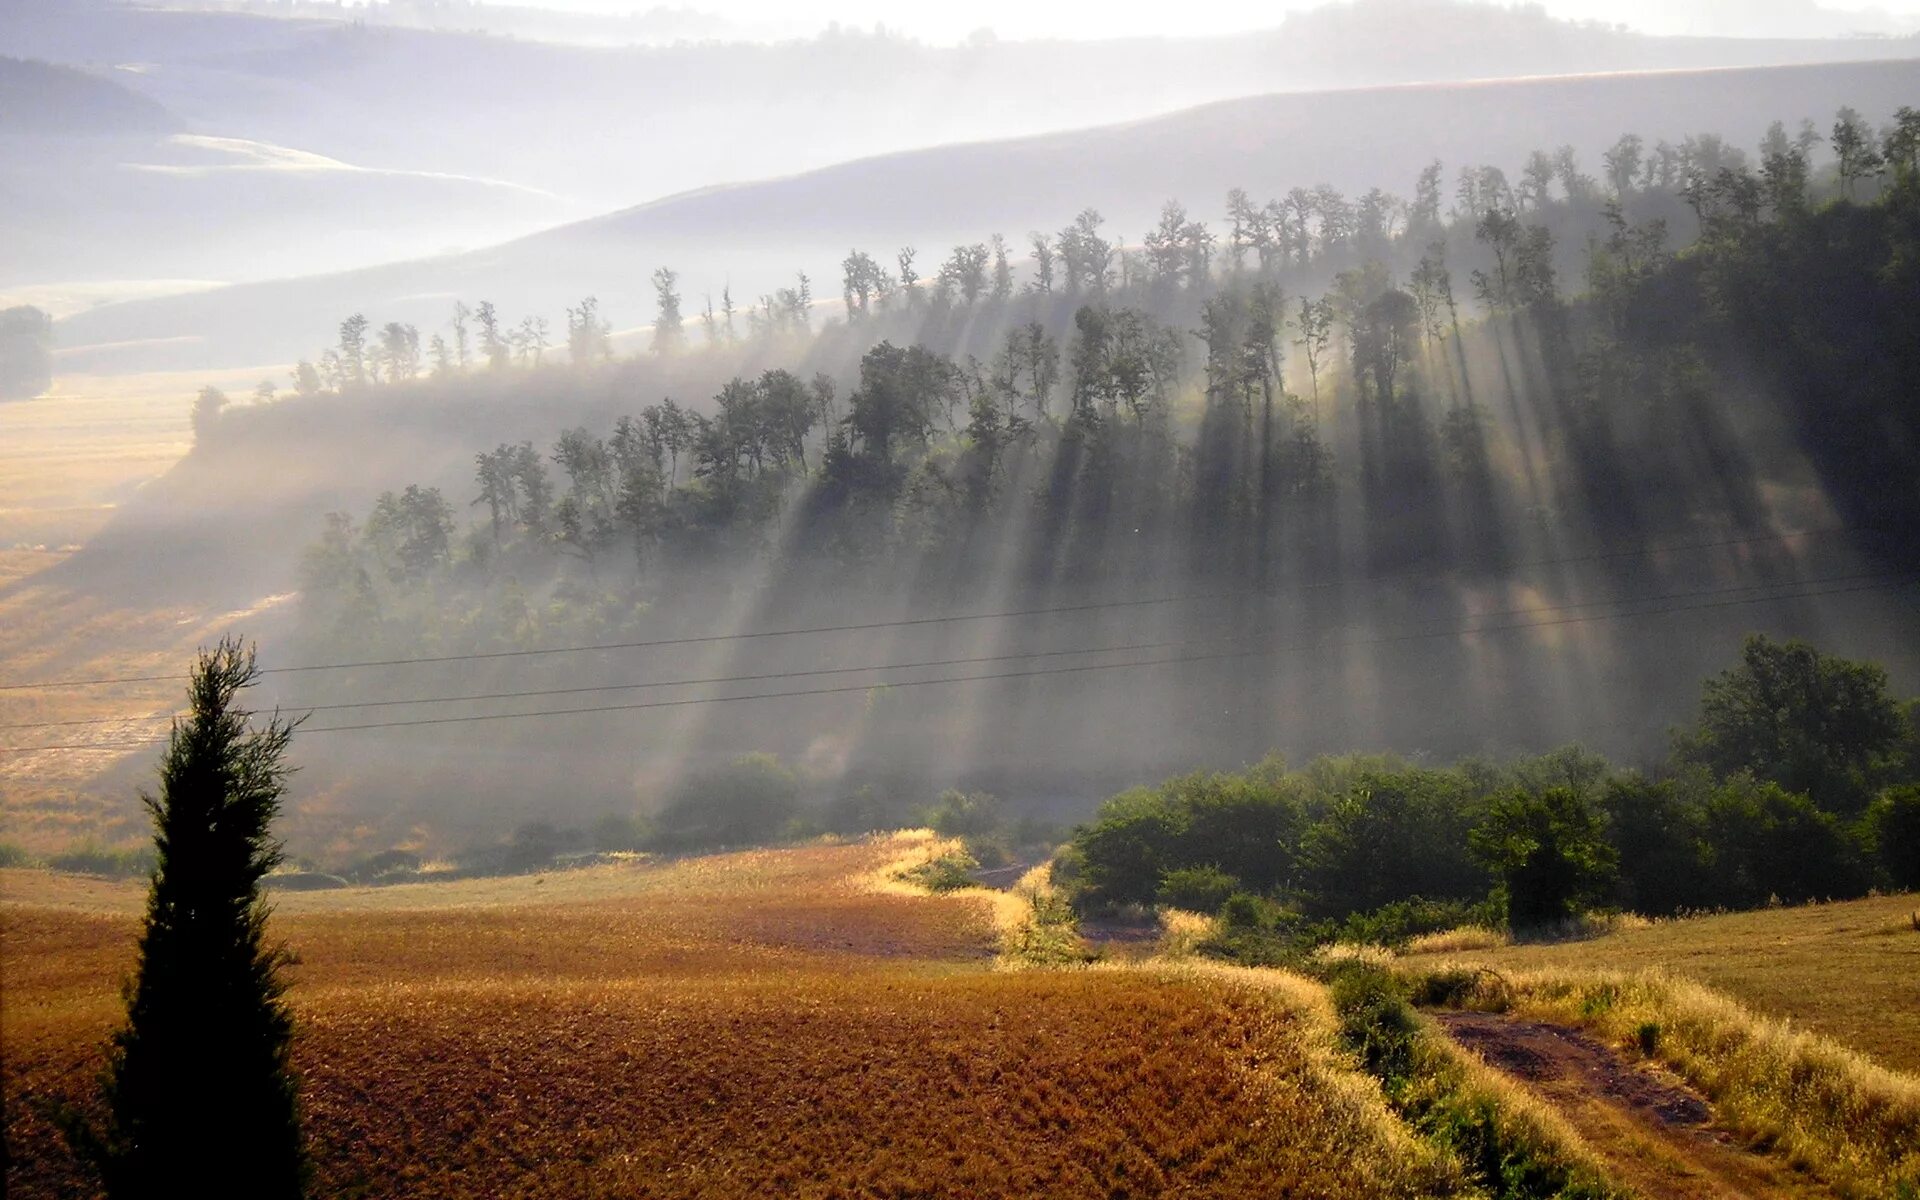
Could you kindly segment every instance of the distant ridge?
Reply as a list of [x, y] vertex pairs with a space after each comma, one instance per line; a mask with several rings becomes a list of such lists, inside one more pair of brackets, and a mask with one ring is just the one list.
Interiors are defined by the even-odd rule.
[[800, 174], [679, 194], [471, 253], [106, 307], [62, 321], [57, 335], [73, 361], [86, 362], [86, 345], [178, 336], [201, 339], [183, 356], [177, 345], [121, 360], [117, 366], [196, 365], [278, 361], [311, 351], [346, 312], [438, 327], [454, 297], [495, 299], [508, 313], [551, 312], [594, 293], [616, 325], [634, 325], [652, 317], [646, 276], [656, 265], [674, 265], [689, 297], [730, 284], [738, 300], [786, 282], [797, 268], [828, 281], [850, 245], [883, 252], [911, 242], [926, 256], [997, 231], [1019, 240], [1027, 229], [1057, 229], [1088, 204], [1100, 209], [1117, 235], [1136, 240], [1164, 199], [1177, 198], [1213, 221], [1230, 186], [1264, 196], [1324, 182], [1352, 192], [1379, 185], [1404, 194], [1427, 162], [1498, 164], [1514, 172], [1528, 151], [1570, 143], [1595, 167], [1601, 150], [1628, 131], [1655, 141], [1711, 132], [1750, 148], [1773, 119], [1827, 121], [1849, 103], [1877, 122], [1920, 96], [1920, 60], [1776, 67], [1620, 73], [1273, 94], [1207, 104], [1164, 116], [1056, 134], [953, 145], [872, 157]]

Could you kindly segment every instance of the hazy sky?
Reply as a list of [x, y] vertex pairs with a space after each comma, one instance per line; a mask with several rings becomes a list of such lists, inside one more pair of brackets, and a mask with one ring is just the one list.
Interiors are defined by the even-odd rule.
[[[984, 26], [1004, 37], [1083, 37], [1185, 32], [1220, 33], [1275, 25], [1288, 10], [1317, 7], [1325, 0], [1195, 0], [1176, 6], [1132, 0], [973, 0], [965, 4], [902, 3], [897, 0], [666, 0], [666, 7], [686, 7], [722, 16], [751, 32], [813, 33], [831, 21], [866, 26], [879, 22], [929, 40], [955, 41]], [[1652, 32], [1766, 36], [1843, 34], [1852, 31], [1909, 32], [1920, 28], [1920, 0], [1879, 0], [1878, 4], [1808, 0], [1543, 0], [1542, 6], [1557, 16], [1623, 23]], [[650, 8], [659, 0], [501, 0], [512, 3], [620, 14]]]

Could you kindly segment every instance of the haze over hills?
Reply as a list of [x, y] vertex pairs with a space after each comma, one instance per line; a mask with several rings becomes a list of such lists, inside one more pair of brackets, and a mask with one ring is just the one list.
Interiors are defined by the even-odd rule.
[[[198, 187], [123, 169], [129, 164], [173, 165], [171, 148], [19, 144], [0, 170], [0, 187], [37, 201], [14, 219], [24, 249], [0, 267], [0, 285], [181, 276], [249, 281], [470, 247], [686, 189], [799, 172], [896, 150], [1084, 127], [1253, 94], [1430, 80], [1911, 56], [1912, 39], [1808, 41], [1654, 37], [1554, 20], [1535, 10], [1417, 0], [1379, 1], [1291, 15], [1278, 29], [1247, 36], [988, 43], [945, 47], [854, 31], [774, 44], [710, 43], [594, 48], [443, 31], [107, 4], [101, 0], [19, 0], [0, 11], [0, 44], [16, 55], [81, 66], [163, 106], [187, 133], [262, 145], [270, 161], [196, 176]], [[286, 201], [295, 211], [275, 236], [253, 230], [254, 215]], [[125, 204], [101, 209], [100, 194], [115, 193]]]
[[1018, 244], [1027, 229], [1056, 229], [1089, 204], [1106, 216], [1113, 235], [1134, 242], [1169, 197], [1212, 216], [1233, 186], [1263, 198], [1322, 183], [1353, 192], [1388, 183], [1404, 193], [1425, 165], [1497, 164], [1514, 173], [1529, 152], [1568, 143], [1590, 164], [1624, 132], [1672, 142], [1708, 130], [1750, 147], [1772, 120], [1825, 122], [1846, 103], [1878, 122], [1913, 98], [1920, 63], [1889, 62], [1419, 85], [1256, 97], [1216, 103], [1157, 118], [1066, 133], [934, 148], [864, 159], [790, 177], [691, 192], [472, 253], [109, 306], [70, 317], [57, 330], [68, 369], [115, 370], [289, 361], [312, 352], [348, 312], [438, 328], [455, 300], [492, 299], [511, 315], [559, 310], [595, 294], [618, 329], [651, 322], [654, 302], [646, 277], [658, 265], [674, 266], [693, 307], [729, 284], [738, 303], [791, 281], [796, 269], [829, 281], [850, 244], [890, 259], [895, 246], [913, 244], [927, 263], [952, 244], [1002, 232]]

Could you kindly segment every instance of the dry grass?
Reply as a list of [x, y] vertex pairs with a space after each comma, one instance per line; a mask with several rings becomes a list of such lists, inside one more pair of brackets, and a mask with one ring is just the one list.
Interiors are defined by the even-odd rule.
[[1713, 1100], [1727, 1124], [1761, 1145], [1777, 1145], [1793, 1161], [1850, 1195], [1898, 1197], [1920, 1193], [1920, 1079], [1894, 1072], [1826, 1038], [1753, 1013], [1727, 997], [1697, 983], [1656, 972], [1629, 974], [1537, 972], [1479, 976], [1465, 1000], [1477, 1006], [1507, 1009], [1535, 1019], [1587, 1027], [1623, 1046], [1647, 1048]]
[[1409, 939], [1402, 953], [1409, 955], [1432, 954], [1445, 954], [1501, 948], [1512, 944], [1511, 935], [1505, 931], [1476, 926], [1465, 926], [1454, 929], [1421, 935]]
[[[875, 891], [874, 876], [903, 853], [899, 841], [801, 848], [530, 877], [285, 895], [272, 925], [301, 955], [292, 992], [320, 1194], [438, 1196], [1239, 1196], [1269, 1192], [1283, 1180], [1299, 1195], [1370, 1197], [1418, 1193], [1392, 1123], [1356, 1115], [1349, 1080], [1325, 1056], [1312, 998], [1284, 1002], [1195, 973], [1174, 977], [1110, 971], [994, 972], [997, 932], [981, 901]], [[104, 1037], [120, 1017], [117, 980], [129, 966], [140, 888], [10, 870], [0, 875], [7, 1002], [0, 1016], [11, 1197], [59, 1195], [73, 1174], [27, 1097], [84, 1095]]]
[[1213, 917], [1203, 913], [1164, 907], [1158, 911], [1160, 933], [1156, 946], [1157, 956], [1169, 961], [1179, 961], [1191, 958], [1197, 953], [1200, 945], [1213, 935], [1216, 923]]
[[[1655, 969], [1690, 978], [1725, 993], [1762, 1015], [1784, 1019], [1869, 1055], [1898, 1070], [1920, 1074], [1920, 1005], [1913, 982], [1920, 977], [1920, 937], [1911, 924], [1920, 896], [1906, 895], [1821, 905], [1674, 920], [1628, 928], [1585, 942], [1442, 952], [1461, 961], [1504, 971], [1606, 971], [1631, 973]], [[1432, 965], [1440, 954], [1408, 955], [1410, 965]]]

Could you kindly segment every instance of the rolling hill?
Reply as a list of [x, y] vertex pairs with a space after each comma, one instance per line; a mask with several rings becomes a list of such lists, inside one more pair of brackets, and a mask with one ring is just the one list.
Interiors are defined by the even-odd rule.
[[1750, 146], [1772, 119], [1823, 121], [1847, 103], [1878, 121], [1914, 98], [1920, 62], [1891, 61], [1726, 70], [1614, 74], [1275, 94], [1220, 102], [1150, 119], [1056, 134], [947, 146], [868, 158], [786, 177], [689, 192], [475, 252], [105, 307], [64, 320], [56, 331], [69, 369], [139, 369], [285, 361], [314, 351], [342, 316], [355, 312], [437, 328], [455, 298], [493, 298], [506, 313], [553, 313], [587, 294], [598, 295], [617, 328], [651, 321], [653, 304], [647, 276], [656, 265], [675, 265], [691, 302], [728, 284], [743, 302], [805, 270], [828, 292], [848, 245], [886, 252], [906, 242], [919, 247], [923, 264], [957, 241], [1059, 227], [1087, 204], [1098, 207], [1117, 236], [1135, 240], [1164, 200], [1174, 196], [1214, 220], [1228, 188], [1240, 185], [1259, 198], [1324, 182], [1352, 192], [1383, 185], [1405, 192], [1426, 163], [1496, 163], [1514, 170], [1529, 151], [1570, 142], [1596, 170], [1600, 151], [1628, 131], [1655, 141], [1711, 132]]

